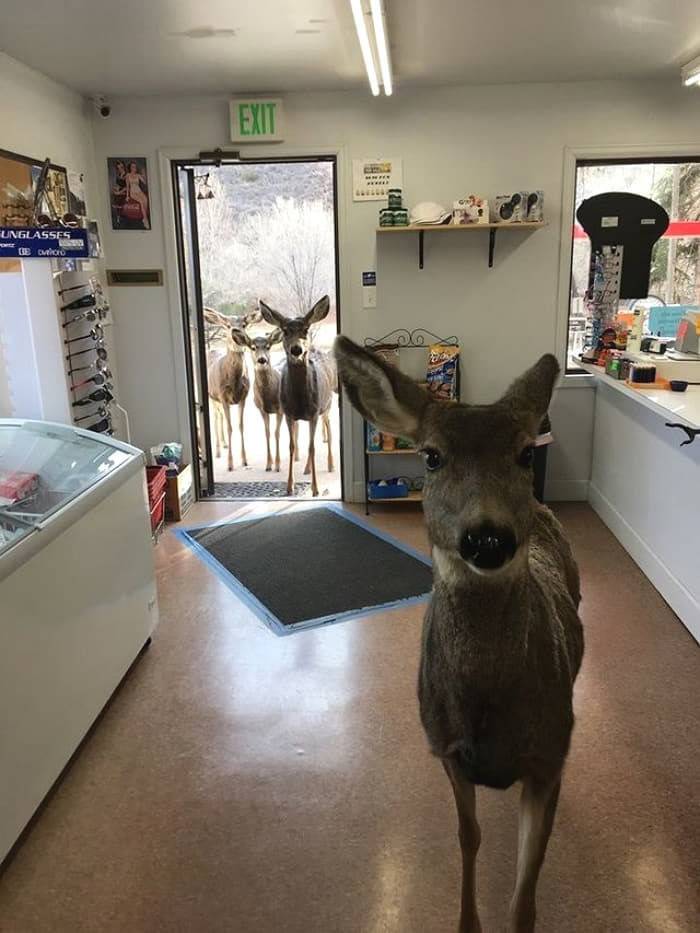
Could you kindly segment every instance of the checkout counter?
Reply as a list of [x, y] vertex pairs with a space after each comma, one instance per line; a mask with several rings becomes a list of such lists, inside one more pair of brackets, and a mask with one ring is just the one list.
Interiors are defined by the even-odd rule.
[[593, 450], [589, 497], [590, 504], [622, 544], [698, 642], [700, 638], [700, 434], [700, 386], [689, 385], [685, 392], [654, 388], [635, 388], [606, 374], [601, 367], [579, 361], [581, 368], [596, 378], [596, 393]]

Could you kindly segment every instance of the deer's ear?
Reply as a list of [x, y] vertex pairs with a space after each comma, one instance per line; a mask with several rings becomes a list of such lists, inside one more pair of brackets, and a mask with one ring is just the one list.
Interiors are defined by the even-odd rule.
[[271, 347], [283, 340], [283, 334], [280, 328], [276, 328], [267, 335], [267, 341], [270, 347]]
[[304, 317], [305, 323], [309, 326], [322, 320], [327, 316], [330, 308], [330, 302], [329, 297], [326, 295], [320, 299]]
[[245, 331], [239, 328], [231, 327], [231, 336], [235, 343], [240, 346], [244, 347], [251, 346], [248, 337]]
[[430, 402], [429, 395], [405, 374], [376, 355], [362, 348], [346, 337], [338, 336], [334, 348], [340, 376], [352, 404], [366, 419], [385, 432], [416, 441], [419, 433], [421, 420]]
[[522, 421], [528, 432], [533, 436], [537, 434], [541, 423], [548, 410], [554, 386], [560, 370], [557, 359], [551, 354], [545, 354], [529, 369], [513, 382], [502, 398], [501, 403], [510, 409], [518, 420]]
[[261, 299], [259, 302], [259, 309], [262, 316], [268, 323], [281, 328], [286, 320], [284, 315], [268, 306]]

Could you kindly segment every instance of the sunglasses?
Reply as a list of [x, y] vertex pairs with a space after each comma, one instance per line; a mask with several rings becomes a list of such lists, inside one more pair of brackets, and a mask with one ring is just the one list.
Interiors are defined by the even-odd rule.
[[101, 325], [98, 324], [90, 330], [87, 334], [66, 340], [64, 340], [64, 344], [68, 345], [82, 340], [91, 339], [94, 341], [102, 341], [104, 337], [104, 332]]
[[91, 425], [86, 426], [88, 430], [98, 433], [107, 433], [111, 435], [113, 433], [111, 417], [108, 416], [102, 420]]
[[102, 342], [103, 341], [98, 341], [96, 347], [89, 347], [86, 349], [73, 353], [74, 352], [69, 353], [65, 358], [69, 361], [78, 356], [88, 353], [95, 353], [97, 359], [102, 360], [107, 360], [108, 356], [107, 351]]
[[70, 386], [70, 390], [74, 391], [86, 385], [93, 384], [97, 386], [105, 385], [105, 387], [111, 388], [110, 384], [106, 381], [113, 375], [109, 370], [105, 370], [103, 373], [96, 373], [96, 374]]
[[82, 416], [78, 418], [74, 418], [74, 421], [76, 424], [90, 419], [96, 417], [107, 418], [109, 415], [108, 408], [103, 406], [87, 415]]
[[44, 213], [37, 216], [36, 223], [39, 227], [58, 227], [62, 226], [72, 228], [76, 228], [81, 226], [80, 218], [75, 214], [71, 212], [67, 212], [59, 218], [54, 219], [49, 215]]
[[82, 308], [90, 307], [95, 305], [97, 301], [97, 295], [93, 292], [91, 292], [86, 295], [80, 297], [69, 302], [61, 307], [61, 311], [66, 312], [64, 311], [78, 310]]
[[86, 282], [58, 290], [58, 294], [61, 295], [84, 288], [90, 288], [90, 289], [101, 293], [102, 289], [100, 283], [95, 283], [92, 279]]
[[99, 358], [92, 363], [88, 365], [75, 368], [69, 370], [68, 373], [69, 376], [79, 372], [83, 372], [91, 370], [95, 370], [99, 372], [108, 369], [109, 364], [107, 360]]
[[109, 311], [109, 306], [105, 306], [97, 308], [90, 309], [72, 318], [64, 323], [61, 327], [65, 328], [72, 324], [82, 321], [87, 321], [92, 322], [96, 320], [103, 320], [106, 318]]
[[93, 404], [93, 403], [102, 401], [111, 402], [114, 398], [110, 391], [106, 388], [102, 388], [93, 391], [79, 400], [72, 403], [72, 407], [80, 407]]

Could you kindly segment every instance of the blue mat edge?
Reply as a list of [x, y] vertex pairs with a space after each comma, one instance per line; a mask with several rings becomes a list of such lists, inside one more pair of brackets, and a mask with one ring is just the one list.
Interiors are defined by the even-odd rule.
[[[243, 516], [173, 529], [172, 534], [185, 544], [231, 591], [235, 593], [272, 632], [281, 637], [301, 631], [341, 622], [404, 606], [427, 602], [431, 592], [385, 603], [351, 610], [337, 614], [305, 620], [285, 626], [254, 594], [189, 534], [205, 528], [219, 527], [257, 519], [273, 519], [291, 512], [249, 512]], [[354, 523], [429, 567], [432, 567], [432, 561], [422, 553], [389, 534], [378, 529], [357, 515], [343, 508], [338, 503], [327, 503], [321, 504], [309, 503], [293, 508], [293, 512], [325, 508]]]

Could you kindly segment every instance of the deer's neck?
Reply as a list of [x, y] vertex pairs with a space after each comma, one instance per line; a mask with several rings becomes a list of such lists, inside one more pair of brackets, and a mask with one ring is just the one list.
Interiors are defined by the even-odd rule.
[[459, 558], [434, 546], [433, 551], [435, 581], [430, 622], [439, 631], [440, 637], [457, 667], [473, 669], [484, 681], [514, 676], [526, 663], [532, 593], [527, 548], [523, 549], [509, 568], [496, 576], [481, 575], [468, 568]]

